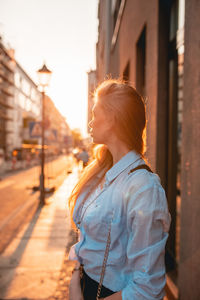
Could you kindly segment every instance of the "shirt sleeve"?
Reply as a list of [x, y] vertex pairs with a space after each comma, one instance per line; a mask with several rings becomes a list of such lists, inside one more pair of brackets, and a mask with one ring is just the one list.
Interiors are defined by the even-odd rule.
[[82, 235], [80, 230], [78, 233], [78, 242], [72, 245], [69, 252], [68, 256], [68, 260], [76, 260], [80, 262], [81, 263], [80, 259], [79, 258], [76, 253], [76, 246], [80, 241], [82, 239]]
[[129, 191], [127, 210], [127, 226], [129, 235], [127, 249], [127, 262], [129, 273], [129, 278], [126, 286], [122, 291], [122, 300], [149, 300], [162, 299], [164, 295], [165, 279], [165, 261], [164, 263], [165, 246], [168, 236], [168, 232], [170, 224], [170, 216], [168, 210], [165, 193], [161, 185], [153, 183], [146, 187], [142, 187], [137, 191]]

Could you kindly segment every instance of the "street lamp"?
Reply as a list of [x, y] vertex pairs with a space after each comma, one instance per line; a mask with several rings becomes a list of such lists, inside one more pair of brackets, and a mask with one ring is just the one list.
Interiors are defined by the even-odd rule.
[[45, 64], [44, 64], [42, 68], [37, 71], [39, 84], [42, 88], [42, 116], [41, 129], [42, 127], [41, 134], [41, 166], [40, 185], [40, 204], [43, 205], [45, 204], [45, 198], [44, 173], [45, 155], [44, 146], [45, 142], [44, 144], [45, 121], [45, 102], [44, 104], [45, 98], [45, 89], [49, 84], [52, 72], [47, 68]]

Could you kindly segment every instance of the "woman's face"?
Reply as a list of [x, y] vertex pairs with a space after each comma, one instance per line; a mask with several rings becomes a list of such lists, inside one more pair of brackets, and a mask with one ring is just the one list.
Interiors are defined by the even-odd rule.
[[99, 144], [107, 144], [107, 143], [109, 140], [109, 138], [112, 133], [112, 125], [111, 118], [104, 111], [104, 110], [101, 105], [97, 102], [93, 107], [92, 112], [92, 119], [89, 124], [90, 129], [91, 127], [90, 133], [93, 139], [93, 142]]

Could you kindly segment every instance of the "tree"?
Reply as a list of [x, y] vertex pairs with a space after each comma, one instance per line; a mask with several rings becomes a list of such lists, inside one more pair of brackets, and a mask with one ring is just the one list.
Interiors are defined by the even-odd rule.
[[73, 139], [73, 145], [74, 149], [76, 147], [81, 147], [82, 145], [82, 136], [79, 128], [74, 128], [76, 129], [72, 129], [71, 131]]

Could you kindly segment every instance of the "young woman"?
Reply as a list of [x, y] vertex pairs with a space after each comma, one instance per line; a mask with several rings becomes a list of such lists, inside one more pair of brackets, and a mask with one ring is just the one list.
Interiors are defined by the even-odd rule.
[[[75, 187], [69, 200], [73, 215], [73, 220], [80, 232], [80, 241], [71, 247], [69, 258], [77, 260], [77, 264], [72, 275], [70, 286], [70, 299], [79, 300], [83, 299], [87, 300], [104, 299], [111, 300], [120, 299], [127, 300], [162, 299], [164, 295], [165, 279], [165, 267], [164, 260], [165, 246], [168, 235], [170, 220], [165, 194], [158, 176], [152, 172], [145, 163], [144, 152], [144, 135], [146, 124], [145, 106], [142, 98], [133, 87], [119, 80], [105, 80], [97, 89], [95, 95], [95, 104], [93, 108], [93, 118], [90, 124], [93, 142], [100, 145], [96, 153], [96, 157], [85, 170], [78, 183]], [[104, 280], [100, 295], [97, 295], [100, 280]], [[80, 265], [84, 266], [82, 271]]]

